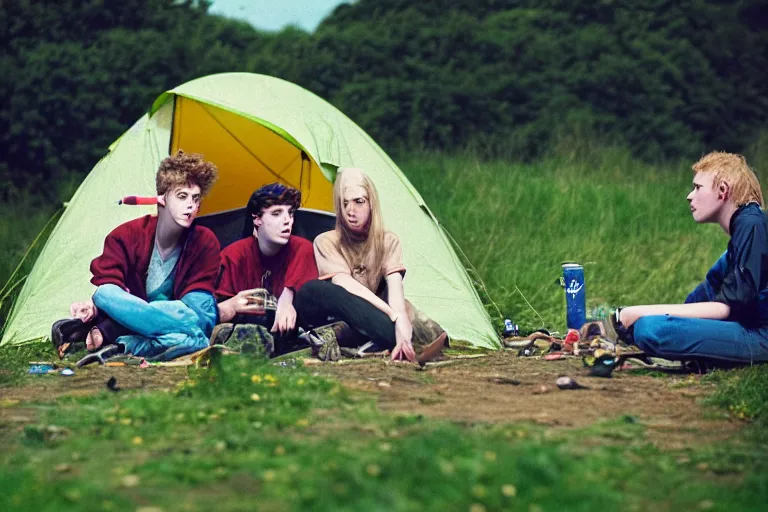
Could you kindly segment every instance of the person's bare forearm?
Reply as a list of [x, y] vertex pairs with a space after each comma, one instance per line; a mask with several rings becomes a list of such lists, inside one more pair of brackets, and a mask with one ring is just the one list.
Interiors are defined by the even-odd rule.
[[406, 314], [406, 309], [403, 285], [402, 275], [398, 273], [391, 274], [386, 278], [388, 293], [388, 302], [390, 306], [398, 316]]
[[350, 275], [346, 274], [336, 274], [332, 279], [332, 283], [342, 287], [349, 292], [366, 300], [372, 304], [378, 309], [385, 313], [391, 319], [395, 318], [395, 313], [388, 303], [378, 297], [374, 293], [357, 281]]
[[717, 302], [699, 302], [701, 303], [645, 305], [632, 306], [621, 309], [620, 316], [620, 321], [625, 327], [629, 327], [640, 318], [645, 316], [664, 315], [668, 315], [687, 318], [695, 318], [721, 320], [727, 319], [730, 314], [730, 307], [725, 304]]
[[291, 288], [285, 287], [282, 292], [278, 300], [277, 305], [278, 307], [282, 306], [284, 307], [291, 306], [294, 298], [294, 292]]

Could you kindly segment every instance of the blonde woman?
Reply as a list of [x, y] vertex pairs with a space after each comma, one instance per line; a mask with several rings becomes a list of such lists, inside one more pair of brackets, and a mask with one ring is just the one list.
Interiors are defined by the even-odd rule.
[[392, 359], [424, 362], [438, 355], [448, 340], [444, 330], [416, 310], [404, 297], [403, 280], [406, 272], [399, 238], [384, 227], [377, 191], [371, 179], [359, 168], [340, 168], [334, 186], [334, 199], [336, 214], [336, 229], [321, 234], [314, 240], [314, 250], [320, 278], [305, 284], [296, 297], [304, 312], [304, 321], [312, 325], [321, 325], [330, 319], [343, 320], [364, 338], [373, 341], [371, 351], [390, 350]]

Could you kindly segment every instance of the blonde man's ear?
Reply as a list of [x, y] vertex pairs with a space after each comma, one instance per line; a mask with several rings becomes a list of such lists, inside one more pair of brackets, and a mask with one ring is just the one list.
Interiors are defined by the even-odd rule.
[[723, 181], [724, 182], [721, 182], [718, 188], [719, 194], [720, 199], [724, 200], [728, 200], [730, 197], [730, 187], [727, 182]]

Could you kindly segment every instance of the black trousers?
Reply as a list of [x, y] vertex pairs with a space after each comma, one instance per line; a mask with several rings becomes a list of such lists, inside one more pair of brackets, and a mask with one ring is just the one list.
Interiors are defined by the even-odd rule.
[[378, 345], [391, 349], [396, 345], [395, 325], [386, 314], [364, 299], [329, 281], [321, 280], [314, 280], [306, 283], [296, 294], [294, 298], [294, 304], [301, 326], [315, 327], [327, 324], [334, 321], [344, 321], [364, 338], [372, 341]]

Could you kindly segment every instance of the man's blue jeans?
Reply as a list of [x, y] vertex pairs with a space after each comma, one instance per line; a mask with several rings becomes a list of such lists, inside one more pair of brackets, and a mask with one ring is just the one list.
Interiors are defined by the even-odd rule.
[[730, 321], [676, 317], [668, 315], [642, 317], [634, 323], [634, 343], [649, 355], [672, 360], [709, 359], [747, 363], [768, 361], [768, 327], [749, 329], [736, 322]]
[[118, 337], [117, 342], [123, 345], [127, 353], [160, 361], [166, 361], [207, 348], [210, 334], [217, 320], [217, 305], [214, 297], [209, 293], [197, 291], [186, 294], [181, 300], [148, 302], [127, 292], [114, 284], [107, 284], [98, 287], [93, 297], [96, 307], [118, 323], [134, 333]]

